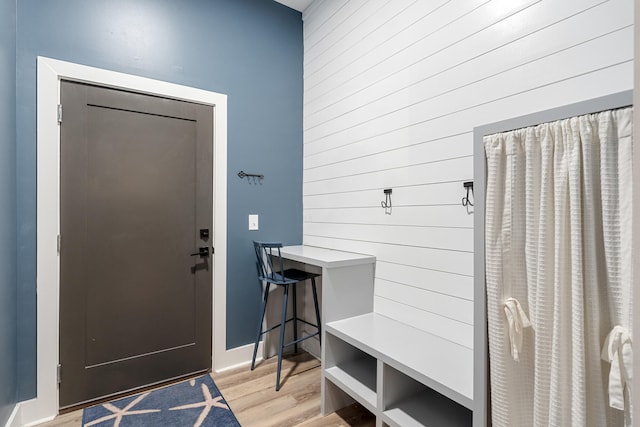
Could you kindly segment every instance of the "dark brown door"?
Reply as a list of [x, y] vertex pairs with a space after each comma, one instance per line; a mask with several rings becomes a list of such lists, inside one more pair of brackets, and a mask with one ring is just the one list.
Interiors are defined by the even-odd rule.
[[61, 369], [60, 404], [63, 408], [208, 369], [211, 365], [211, 336], [212, 278], [210, 256], [192, 255], [202, 248], [211, 252], [212, 220], [212, 147], [213, 107], [181, 101], [70, 82], [62, 82], [61, 95], [63, 118], [61, 125], [61, 146], [60, 357]]

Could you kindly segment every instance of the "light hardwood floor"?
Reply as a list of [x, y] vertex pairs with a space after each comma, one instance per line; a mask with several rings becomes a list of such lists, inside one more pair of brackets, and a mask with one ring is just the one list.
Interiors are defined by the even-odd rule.
[[[279, 392], [275, 392], [276, 358], [271, 358], [266, 361], [260, 362], [254, 371], [246, 367], [212, 375], [217, 386], [243, 427], [291, 427], [295, 426], [308, 427], [344, 427], [348, 426], [367, 427], [375, 427], [375, 418], [359, 405], [355, 404], [336, 413], [324, 417], [320, 416], [320, 362], [306, 353], [286, 357], [283, 362], [282, 373], [282, 384]], [[80, 427], [82, 422], [82, 410], [61, 415], [52, 421], [41, 425], [41, 427]]]

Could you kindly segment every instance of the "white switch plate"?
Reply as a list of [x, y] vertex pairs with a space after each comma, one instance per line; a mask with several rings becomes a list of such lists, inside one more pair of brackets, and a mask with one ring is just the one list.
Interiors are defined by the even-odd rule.
[[248, 217], [248, 225], [249, 223], [248, 229], [251, 230], [258, 230], [259, 228], [259, 216], [256, 214], [250, 214]]

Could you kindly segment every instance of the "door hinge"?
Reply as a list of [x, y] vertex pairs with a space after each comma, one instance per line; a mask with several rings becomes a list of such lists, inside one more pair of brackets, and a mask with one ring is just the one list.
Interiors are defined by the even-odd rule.
[[59, 233], [57, 236], [57, 254], [60, 255], [61, 251], [61, 237]]
[[57, 107], [57, 120], [59, 124], [62, 123], [62, 104], [58, 104]]
[[57, 367], [57, 384], [61, 384], [61, 374], [62, 368], [61, 364], [58, 364]]

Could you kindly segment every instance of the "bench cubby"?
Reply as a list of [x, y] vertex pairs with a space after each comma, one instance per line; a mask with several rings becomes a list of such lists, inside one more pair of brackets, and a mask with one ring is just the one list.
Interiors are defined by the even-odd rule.
[[353, 401], [357, 401], [376, 416], [378, 426], [400, 427], [411, 426], [472, 426], [472, 398], [473, 350], [376, 313], [371, 312], [325, 324], [325, 332], [323, 370], [323, 413], [330, 413]]

